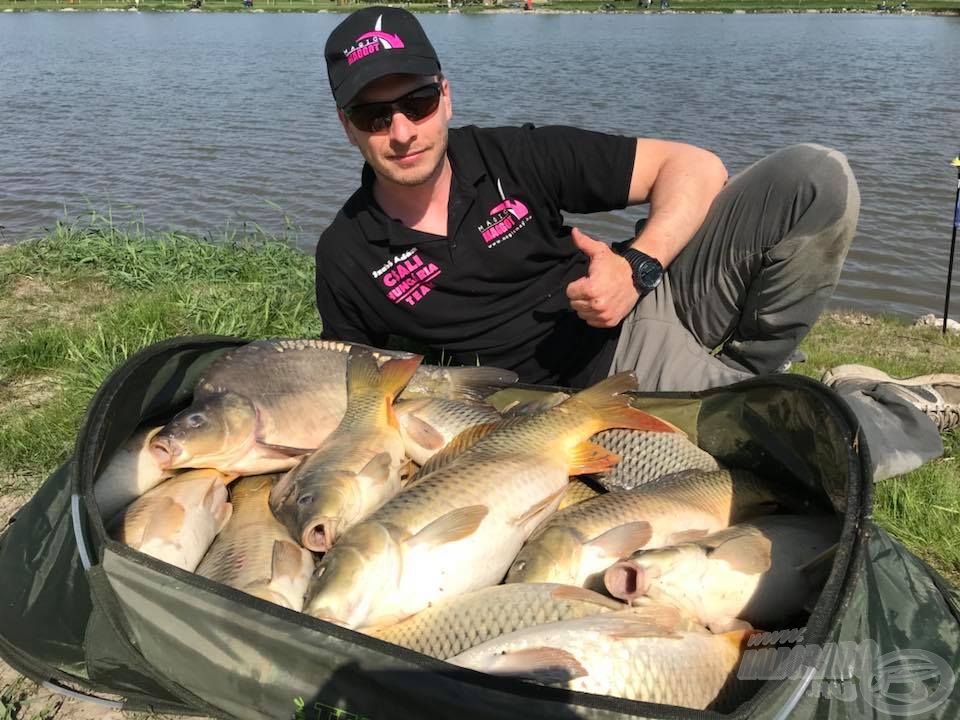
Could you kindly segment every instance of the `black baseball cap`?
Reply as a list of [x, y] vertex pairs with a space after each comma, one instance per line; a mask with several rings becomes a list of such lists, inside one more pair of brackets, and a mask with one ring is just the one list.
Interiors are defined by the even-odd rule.
[[434, 75], [440, 72], [440, 64], [435, 51], [420, 24], [413, 14], [400, 8], [374, 6], [354, 11], [332, 31], [326, 42], [325, 53], [329, 81], [337, 107], [346, 107], [365, 85], [382, 77], [393, 74]]

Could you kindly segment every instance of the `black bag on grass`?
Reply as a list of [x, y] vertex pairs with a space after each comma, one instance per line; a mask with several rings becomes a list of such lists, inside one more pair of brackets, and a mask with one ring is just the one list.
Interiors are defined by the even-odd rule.
[[[298, 713], [305, 718], [480, 720], [675, 718], [872, 718], [891, 717], [955, 718], [960, 716], [960, 693], [954, 672], [960, 665], [960, 604], [941, 578], [869, 520], [872, 488], [867, 451], [859, 437], [854, 416], [834, 392], [803, 377], [779, 375], [696, 394], [663, 393], [638, 396], [634, 403], [683, 427], [693, 440], [728, 466], [752, 469], [767, 479], [813, 495], [844, 519], [841, 541], [826, 586], [802, 632], [762, 635], [746, 655], [740, 674], [765, 681], [755, 696], [728, 716], [573, 692], [475, 673], [282, 608], [147, 557], [107, 538], [93, 494], [93, 482], [102, 463], [145, 421], [161, 422], [189, 404], [196, 378], [219, 354], [245, 341], [221, 337], [176, 338], [141, 351], [112, 374], [94, 398], [79, 433], [75, 453], [11, 520], [0, 541], [0, 656], [22, 674], [60, 690], [121, 696], [123, 707], [229, 718], [289, 718]], [[537, 395], [537, 389], [510, 390], [508, 396]]]

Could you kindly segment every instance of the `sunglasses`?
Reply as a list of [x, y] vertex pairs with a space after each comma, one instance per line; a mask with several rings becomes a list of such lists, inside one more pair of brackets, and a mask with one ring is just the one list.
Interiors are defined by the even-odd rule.
[[416, 122], [431, 116], [439, 106], [442, 89], [441, 83], [435, 82], [411, 91], [393, 101], [385, 102], [376, 102], [354, 105], [343, 109], [344, 114], [357, 129], [369, 133], [383, 132], [389, 128], [395, 113], [400, 112], [411, 121]]

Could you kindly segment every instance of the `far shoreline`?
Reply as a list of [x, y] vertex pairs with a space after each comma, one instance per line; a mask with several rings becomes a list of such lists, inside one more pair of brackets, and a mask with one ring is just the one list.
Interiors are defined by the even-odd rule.
[[[910, 17], [960, 17], [960, 9], [900, 9], [884, 10], [848, 7], [795, 9], [783, 7], [712, 9], [669, 8], [664, 10], [649, 8], [625, 8], [605, 9], [601, 7], [585, 8], [552, 8], [542, 7], [525, 10], [521, 8], [505, 7], [473, 8], [417, 8], [410, 11], [417, 14], [482, 15], [663, 15], [780, 15], [845, 14]], [[60, 12], [73, 13], [107, 12], [162, 13], [180, 12], [193, 13], [225, 13], [238, 14], [261, 13], [283, 14], [296, 13], [307, 14], [348, 14], [352, 9], [339, 9], [272, 6], [247, 8], [241, 7], [219, 7], [210, 2], [211, 7], [195, 8], [166, 6], [130, 7], [71, 6], [65, 7], [44, 7], [27, 5], [27, 0], [22, 0], [14, 6], [2, 7], [8, 3], [0, 2], [0, 13]]]

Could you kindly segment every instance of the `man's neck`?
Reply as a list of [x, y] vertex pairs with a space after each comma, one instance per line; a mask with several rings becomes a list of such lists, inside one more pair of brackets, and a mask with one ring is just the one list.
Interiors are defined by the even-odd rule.
[[377, 176], [373, 186], [373, 193], [377, 202], [389, 216], [398, 220], [408, 227], [437, 235], [446, 235], [447, 227], [447, 211], [452, 182], [452, 170], [449, 158], [445, 157], [437, 173], [430, 179], [418, 185], [413, 186], [396, 184]]

